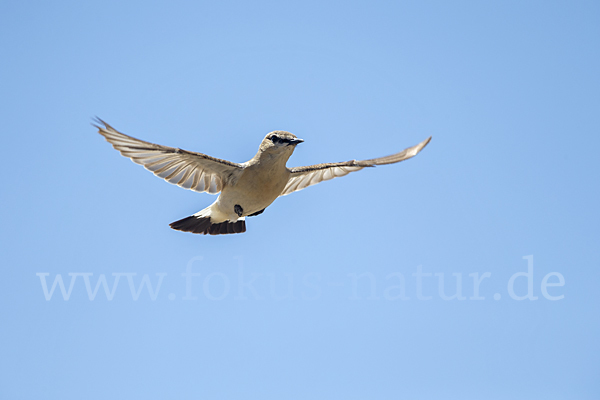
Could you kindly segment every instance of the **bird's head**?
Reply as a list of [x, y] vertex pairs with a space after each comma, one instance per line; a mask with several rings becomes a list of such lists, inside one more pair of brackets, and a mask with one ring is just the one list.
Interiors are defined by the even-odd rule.
[[266, 135], [260, 146], [260, 151], [275, 156], [282, 155], [286, 155], [289, 157], [293, 152], [296, 145], [304, 141], [293, 134], [285, 131], [273, 131]]

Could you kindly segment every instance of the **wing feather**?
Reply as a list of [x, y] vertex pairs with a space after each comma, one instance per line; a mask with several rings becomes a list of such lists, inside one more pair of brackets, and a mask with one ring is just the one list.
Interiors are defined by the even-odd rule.
[[317, 164], [309, 166], [290, 168], [291, 175], [281, 195], [286, 195], [323, 181], [347, 175], [351, 172], [358, 171], [366, 167], [396, 163], [406, 160], [413, 157], [421, 151], [430, 141], [431, 137], [415, 146], [410, 147], [398, 153], [391, 155], [362, 161], [353, 160], [345, 162]]
[[220, 192], [224, 186], [234, 183], [239, 177], [243, 170], [243, 165], [216, 158], [203, 154], [155, 144], [137, 139], [119, 132], [101, 119], [96, 119], [94, 125], [110, 144], [124, 156], [129, 158], [134, 162], [143, 166], [160, 178], [184, 188], [200, 192], [207, 192], [213, 194]]

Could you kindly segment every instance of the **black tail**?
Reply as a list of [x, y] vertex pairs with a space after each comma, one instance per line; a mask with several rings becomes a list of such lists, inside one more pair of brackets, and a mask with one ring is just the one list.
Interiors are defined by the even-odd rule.
[[207, 234], [214, 235], [227, 234], [242, 233], [246, 231], [245, 220], [242, 219], [234, 222], [228, 221], [213, 224], [210, 217], [202, 217], [190, 216], [174, 222], [170, 224], [170, 228], [177, 230], [199, 234]]

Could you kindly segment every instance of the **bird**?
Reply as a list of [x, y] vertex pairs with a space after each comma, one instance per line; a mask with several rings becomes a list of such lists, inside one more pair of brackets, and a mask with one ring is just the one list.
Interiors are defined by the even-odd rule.
[[168, 182], [193, 191], [220, 195], [211, 205], [192, 215], [171, 223], [170, 228], [180, 231], [206, 235], [238, 234], [246, 231], [245, 218], [259, 215], [280, 196], [285, 196], [320, 182], [343, 176], [367, 167], [396, 163], [415, 157], [431, 140], [431, 136], [418, 144], [392, 155], [365, 160], [355, 160], [289, 168], [285, 165], [299, 143], [305, 142], [290, 132], [277, 130], [269, 133], [263, 139], [255, 156], [247, 162], [237, 163], [217, 158], [201, 153], [155, 144], [132, 137], [118, 131], [100, 118], [95, 118], [92, 124], [107, 141], [123, 155]]

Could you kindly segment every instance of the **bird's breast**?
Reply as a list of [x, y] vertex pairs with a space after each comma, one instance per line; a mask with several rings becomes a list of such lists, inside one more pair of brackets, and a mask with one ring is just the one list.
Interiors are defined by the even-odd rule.
[[259, 166], [248, 166], [235, 184], [224, 188], [219, 199], [220, 207], [233, 212], [237, 204], [243, 211], [243, 215], [249, 215], [264, 209], [274, 201], [280, 195], [288, 181], [290, 173], [284, 166], [281, 168], [274, 167]]

